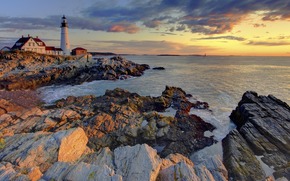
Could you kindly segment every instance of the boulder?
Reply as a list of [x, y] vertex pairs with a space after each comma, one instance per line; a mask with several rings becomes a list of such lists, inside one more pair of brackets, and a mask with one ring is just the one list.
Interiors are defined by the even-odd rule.
[[[228, 159], [225, 163], [229, 171], [229, 176], [233, 177], [243, 172], [237, 168], [241, 166], [250, 164], [253, 167], [257, 168], [262, 167], [259, 165], [267, 165], [266, 174], [261, 174], [260, 179], [265, 179], [266, 175], [270, 175], [274, 175], [276, 179], [283, 177], [290, 179], [290, 177], [286, 170], [290, 169], [289, 165], [290, 157], [290, 140], [289, 136], [290, 130], [290, 109], [288, 105], [275, 97], [271, 95], [267, 96], [260, 96], [255, 92], [247, 91], [243, 96], [236, 109], [232, 113], [230, 117], [233, 122], [237, 125], [237, 130], [231, 132], [229, 136], [227, 136], [223, 142], [224, 154], [224, 158]], [[252, 155], [249, 160], [245, 159], [245, 153], [241, 154], [234, 150], [240, 147], [239, 151], [249, 153]], [[228, 158], [230, 155], [238, 162], [234, 164], [233, 161]], [[248, 174], [254, 176], [258, 171], [254, 169], [255, 173], [248, 172], [250, 173]], [[261, 160], [257, 161], [258, 156]], [[240, 166], [233, 167], [236, 164]], [[275, 170], [271, 171], [273, 167]]]
[[42, 180], [54, 180], [58, 181], [67, 180], [92, 180], [113, 181], [122, 181], [122, 177], [120, 175], [116, 175], [113, 169], [110, 168], [106, 165], [99, 165], [89, 164], [82, 162], [76, 163], [76, 164], [61, 162], [56, 162], [50, 167], [44, 175], [43, 174]]
[[74, 161], [78, 159], [84, 152], [86, 148], [87, 138], [84, 132], [81, 128], [75, 128], [68, 130], [61, 131], [54, 133], [48, 133], [42, 132], [30, 133], [16, 134], [13, 136], [5, 138], [5, 142], [6, 146], [1, 150], [0, 155], [0, 160], [12, 163], [22, 168], [28, 168], [39, 167], [41, 172], [46, 171], [54, 162], [59, 161]]
[[110, 181], [122, 181], [122, 177], [119, 175], [115, 175], [113, 170], [106, 165], [93, 165], [80, 162], [80, 163], [73, 167], [70, 171], [65, 177], [64, 180], [91, 180]]
[[184, 181], [182, 180], [191, 181], [200, 181], [200, 180], [195, 173], [194, 168], [191, 166], [182, 161], [178, 163], [160, 171], [158, 178], [158, 180], [163, 181]]
[[155, 181], [158, 175], [160, 168], [161, 164], [161, 160], [157, 154], [157, 151], [145, 144], [141, 145], [137, 145], [133, 147], [128, 146], [122, 147], [120, 147], [114, 150], [116, 170], [116, 173], [122, 176], [124, 180], [134, 180]]
[[219, 155], [215, 155], [215, 156], [210, 157], [203, 162], [196, 166], [195, 169], [197, 176], [201, 178], [201, 180], [207, 180], [207, 178], [211, 178], [208, 180], [212, 179], [216, 181], [227, 181], [228, 179], [228, 172], [222, 161], [221, 157]]

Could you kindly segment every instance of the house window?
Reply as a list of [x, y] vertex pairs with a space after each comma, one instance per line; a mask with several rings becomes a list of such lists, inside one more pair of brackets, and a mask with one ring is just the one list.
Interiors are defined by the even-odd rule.
[[31, 46], [31, 43], [29, 43], [28, 46]]

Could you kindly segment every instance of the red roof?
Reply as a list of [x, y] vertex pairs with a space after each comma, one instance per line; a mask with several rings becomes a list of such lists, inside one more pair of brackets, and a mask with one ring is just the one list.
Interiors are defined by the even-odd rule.
[[56, 48], [52, 46], [47, 46], [46, 45], [45, 50], [58, 51], [62, 51], [62, 49], [60, 48]]
[[46, 44], [41, 40], [37, 37], [38, 38], [33, 38], [35, 42], [40, 43], [41, 43], [43, 44], [38, 46], [46, 46]]
[[16, 42], [12, 48], [13, 49], [21, 49], [21, 47], [31, 38], [29, 37], [23, 37], [21, 38]]
[[[42, 46], [46, 46], [44, 42], [37, 37], [38, 38], [34, 38], [29, 36], [27, 37], [23, 37], [18, 40], [14, 45], [12, 48], [13, 49], [21, 49], [22, 46], [31, 38], [36, 42], [38, 43], [38, 46]], [[39, 44], [39, 43], [43, 43], [40, 45]]]
[[55, 47], [51, 46], [47, 46], [46, 45], [45, 50], [55, 50]]

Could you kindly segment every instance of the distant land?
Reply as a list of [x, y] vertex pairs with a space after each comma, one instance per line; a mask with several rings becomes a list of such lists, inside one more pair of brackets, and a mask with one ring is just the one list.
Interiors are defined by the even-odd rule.
[[207, 55], [194, 54], [190, 55], [186, 55], [172, 54], [160, 54], [156, 56], [205, 56]]
[[87, 52], [89, 53], [93, 56], [99, 56], [97, 55], [104, 56], [110, 56], [117, 55], [117, 54], [110, 52]]
[[[120, 55], [124, 56], [129, 55], [138, 55], [136, 54], [118, 54], [111, 52], [87, 52], [93, 55], [91, 56], [111, 56]], [[207, 55], [194, 54], [190, 55], [186, 55], [172, 54], [159, 54], [154, 56], [205, 56]], [[153, 56], [155, 55], [147, 54], [143, 54], [143, 56]]]

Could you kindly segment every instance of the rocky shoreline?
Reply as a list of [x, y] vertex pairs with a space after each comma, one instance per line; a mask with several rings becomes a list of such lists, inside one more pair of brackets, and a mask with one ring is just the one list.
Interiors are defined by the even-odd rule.
[[[214, 156], [197, 165], [188, 159], [191, 154], [217, 142], [213, 136], [205, 136], [216, 128], [189, 111], [193, 109], [200, 109], [209, 110], [209, 105], [205, 102], [189, 102], [191, 95], [177, 87], [167, 86], [159, 97], [143, 96], [118, 88], [106, 91], [104, 95], [98, 97], [90, 95], [77, 97], [71, 96], [57, 101], [50, 105], [39, 104], [28, 106], [24, 106], [4, 96], [0, 97], [0, 180], [114, 180], [118, 181], [125, 180], [156, 180], [160, 181], [175, 180], [216, 180], [220, 181], [231, 180], [290, 180], [290, 138], [290, 106], [271, 95], [267, 96], [260, 96], [254, 92], [246, 92], [229, 118], [238, 126], [233, 130], [222, 140], [223, 154]], [[85, 57], [66, 60], [61, 57], [41, 58], [42, 55], [16, 52], [16, 54], [2, 54], [0, 84], [2, 89], [8, 90], [33, 88], [48, 84], [61, 83], [79, 84], [85, 81], [104, 79], [114, 80], [126, 78], [130, 76], [141, 76], [149, 66], [136, 64], [120, 57], [114, 57], [110, 59], [103, 59], [89, 60]], [[170, 108], [176, 111], [175, 116], [166, 116], [162, 115]], [[18, 84], [16, 78], [22, 75]], [[30, 65], [28, 61], [33, 61], [35, 65]]]
[[143, 64], [137, 64], [118, 56], [110, 58], [111, 59], [101, 58], [93, 59], [88, 55], [77, 57], [69, 57], [48, 55], [44, 55], [31, 52], [24, 52], [17, 51], [13, 52], [0, 52], [0, 89], [8, 90], [31, 89], [46, 85], [59, 84], [78, 84], [95, 80], [110, 80], [125, 79], [131, 76], [141, 76], [145, 70], [150, 69], [149, 65]]

